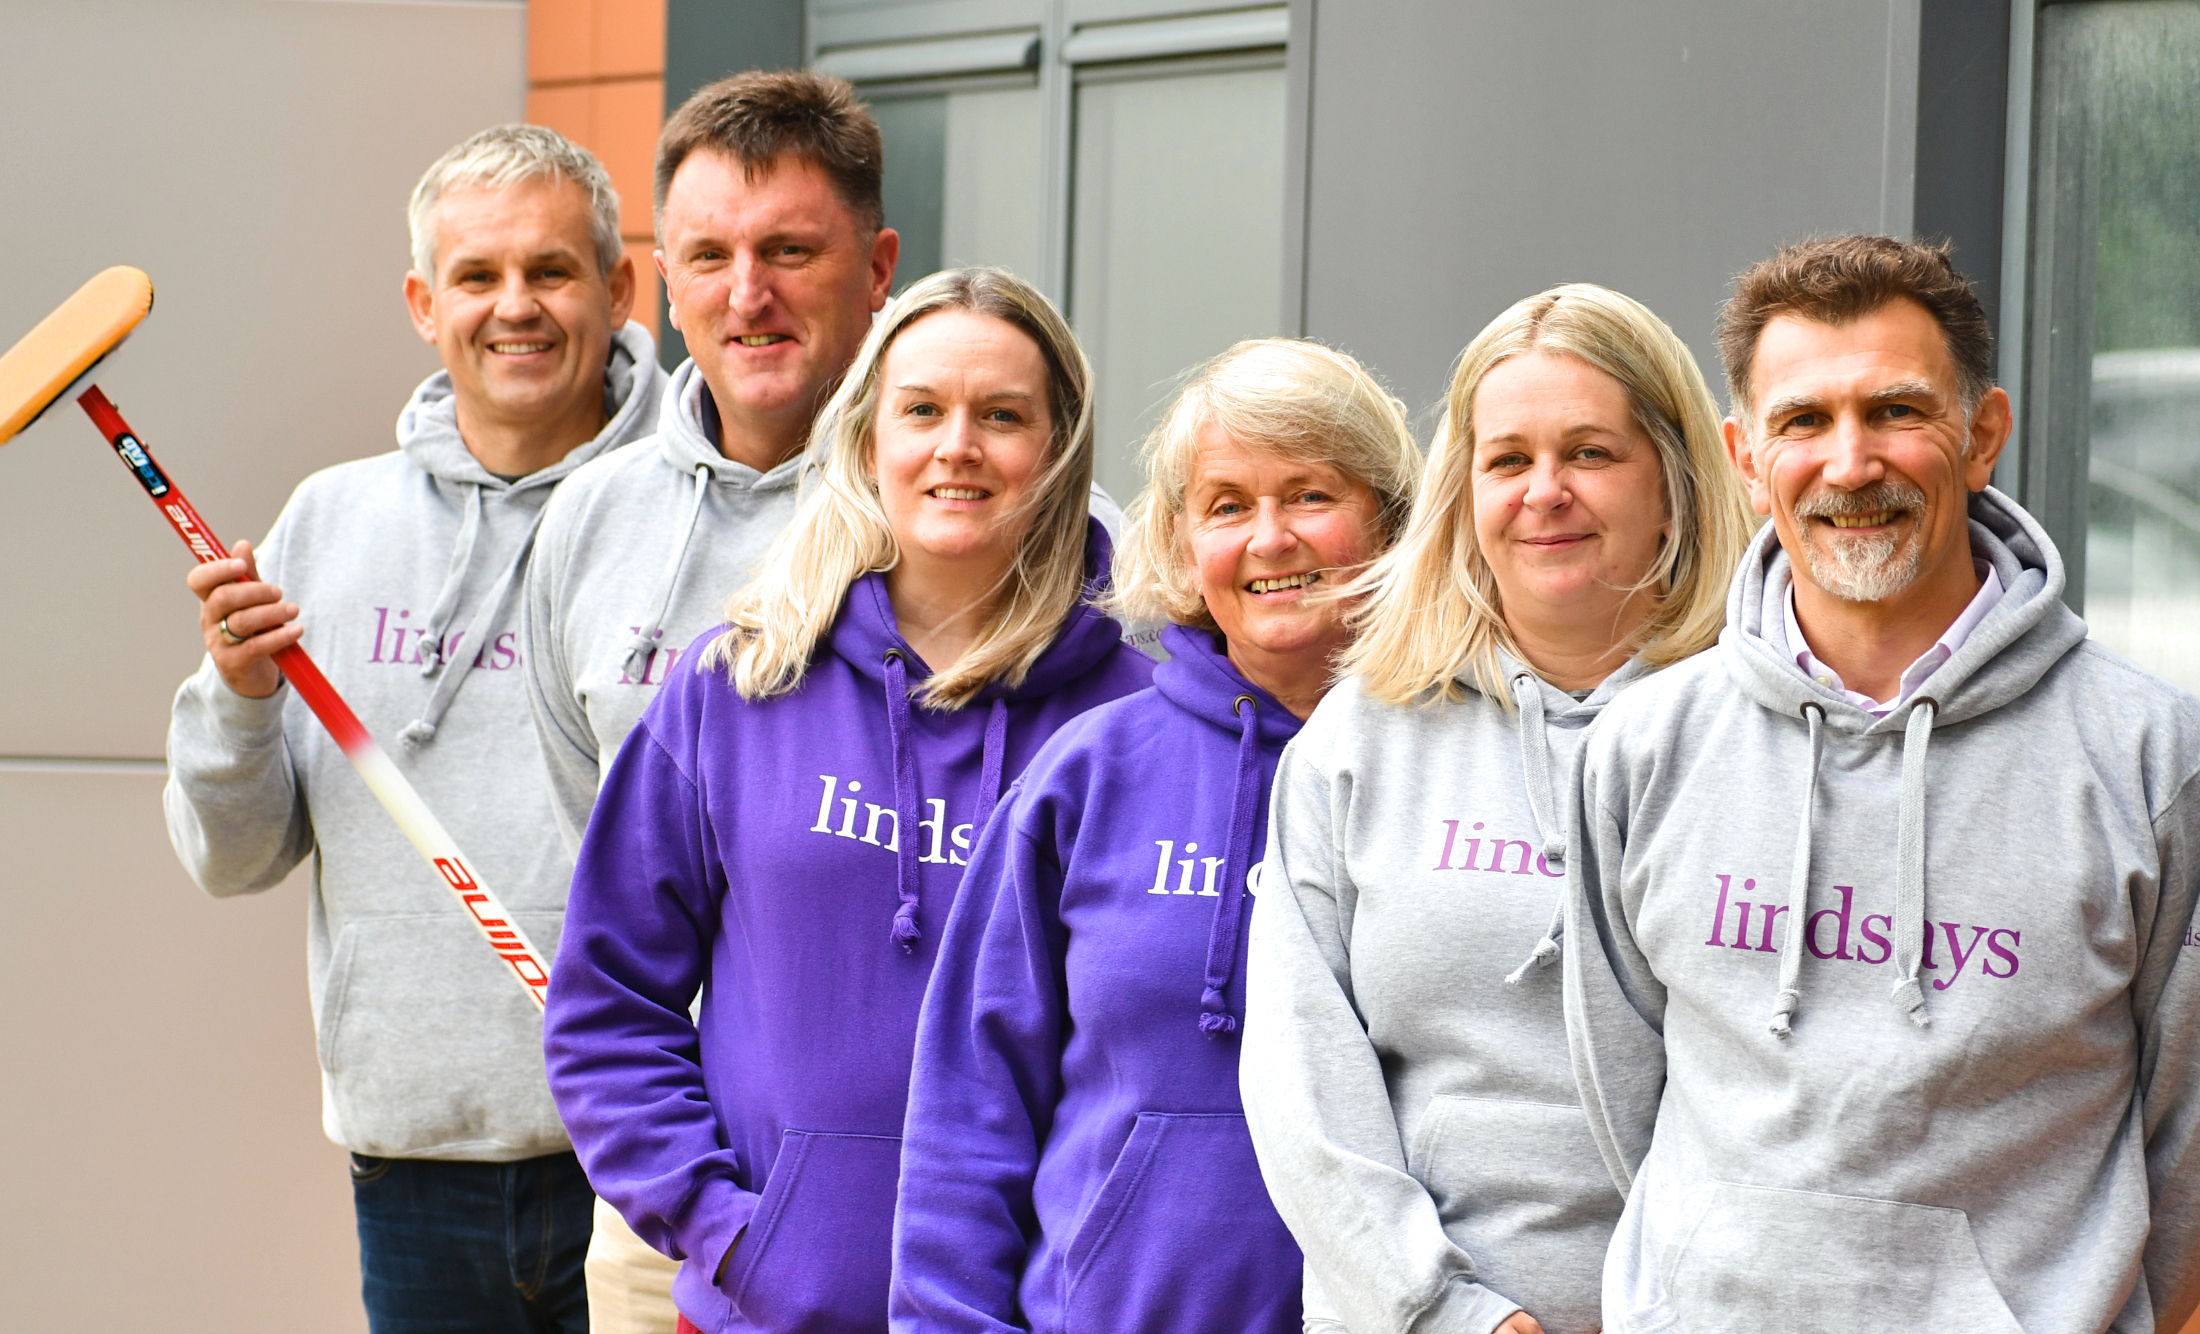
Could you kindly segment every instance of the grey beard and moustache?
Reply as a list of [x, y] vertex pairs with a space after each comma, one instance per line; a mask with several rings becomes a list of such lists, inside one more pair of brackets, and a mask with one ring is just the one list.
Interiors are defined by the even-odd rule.
[[1793, 512], [1804, 535], [1803, 551], [1809, 575], [1822, 590], [1842, 599], [1857, 602], [1877, 602], [1893, 596], [1911, 584], [1919, 574], [1924, 550], [1919, 529], [1914, 524], [1906, 543], [1893, 532], [1853, 537], [1836, 534], [1823, 548], [1810, 532], [1810, 519], [1887, 511], [1905, 511], [1921, 522], [1927, 499], [1922, 489], [1907, 483], [1883, 480], [1853, 492], [1831, 491], [1799, 500]]

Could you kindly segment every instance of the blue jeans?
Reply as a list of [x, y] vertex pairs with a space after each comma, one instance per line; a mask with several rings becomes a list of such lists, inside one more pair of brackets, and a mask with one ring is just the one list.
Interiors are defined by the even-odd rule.
[[351, 1163], [365, 1305], [372, 1334], [584, 1334], [588, 1326], [583, 1264], [592, 1229], [593, 1195], [575, 1155], [566, 1153], [507, 1163], [377, 1158], [354, 1154]]

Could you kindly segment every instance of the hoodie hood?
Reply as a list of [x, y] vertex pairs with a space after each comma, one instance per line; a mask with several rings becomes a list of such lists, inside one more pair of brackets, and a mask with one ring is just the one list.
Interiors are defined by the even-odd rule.
[[[1086, 591], [1021, 684], [1011, 688], [996, 683], [979, 692], [978, 703], [999, 699], [1014, 702], [1043, 698], [1090, 671], [1122, 641], [1121, 627], [1091, 604], [1111, 574], [1112, 547], [1100, 521], [1088, 518], [1085, 557]], [[890, 653], [899, 654], [909, 679], [921, 683], [931, 671], [900, 634], [882, 571], [860, 576], [851, 586], [841, 612], [827, 638], [830, 649], [860, 675], [884, 686]]]
[[[2085, 637], [2085, 624], [2060, 601], [2066, 575], [2059, 554], [2032, 516], [1990, 487], [1969, 500], [1971, 552], [1992, 565], [2006, 592], [1958, 650], [1887, 716], [1878, 719], [1808, 677], [1794, 661], [1791, 646], [1768, 639], [1761, 631], [1767, 606], [1785, 597], [1793, 570], [1772, 523], [1761, 527], [1733, 581], [1722, 642], [1735, 684], [1760, 706], [1803, 724], [1809, 736], [1802, 805], [1788, 882], [1791, 919], [1805, 920], [1819, 781], [1827, 743], [1901, 734], [1902, 757], [1896, 833], [1897, 867], [1893, 920], [1894, 1004], [1919, 1028], [1930, 1024], [1919, 975], [1927, 910], [1925, 876], [1927, 756], [1933, 730], [1980, 717], [2024, 695]], [[1802, 933], [1790, 930], [1782, 944], [1778, 989], [1769, 1031], [1786, 1039], [1801, 1001]]]
[[[931, 672], [900, 633], [882, 571], [862, 575], [850, 587], [828, 640], [831, 650], [860, 678], [876, 684], [884, 693], [893, 766], [897, 817], [902, 828], [916, 827], [920, 796], [911, 693]], [[1012, 688], [995, 682], [981, 691], [971, 706], [986, 708], [977, 826], [983, 830], [1002, 794], [1010, 703], [1044, 700], [1097, 667], [1122, 644], [1121, 628], [1092, 605], [1092, 596], [1108, 579], [1111, 549], [1100, 522], [1088, 518], [1085, 592], [1022, 682]], [[896, 856], [899, 905], [892, 924], [892, 938], [904, 952], [913, 952], [922, 932], [917, 919], [922, 876], [913, 840], [901, 840]]]
[[665, 464], [684, 476], [706, 469], [716, 482], [762, 491], [795, 487], [799, 481], [804, 455], [801, 451], [764, 473], [723, 455], [719, 443], [720, 431], [715, 403], [693, 359], [683, 362], [664, 383], [661, 408], [658, 415], [656, 446]]
[[690, 481], [678, 539], [673, 543], [647, 596], [634, 612], [637, 619], [622, 665], [628, 680], [643, 681], [650, 677], [682, 573], [690, 559], [712, 485], [753, 496], [736, 496], [731, 503], [735, 509], [750, 510], [760, 503], [774, 510], [788, 508], [751, 497], [786, 492], [790, 502], [801, 481], [804, 455], [800, 452], [765, 473], [725, 456], [719, 446], [716, 406], [693, 360], [688, 359], [665, 384], [658, 423], [657, 451], [664, 464]]
[[1823, 708], [1827, 730], [1843, 736], [1900, 731], [1917, 699], [1930, 698], [1938, 726], [1969, 720], [2021, 697], [2087, 634], [2084, 623], [2061, 602], [2066, 572], [2058, 552], [2034, 518], [1991, 486], [1969, 498], [1969, 527], [1972, 555], [1992, 565], [2006, 593], [1952, 657], [1922, 683], [1910, 701], [1877, 719], [1809, 678], [1794, 662], [1791, 647], [1767, 639], [1760, 631], [1766, 608], [1785, 596], [1793, 571], [1772, 523], [1761, 526], [1730, 586], [1726, 627], [1721, 636], [1735, 684], [1764, 708], [1798, 719], [1807, 703]]
[[466, 446], [457, 426], [455, 397], [448, 371], [437, 371], [418, 386], [397, 419], [396, 442], [409, 460], [440, 481], [503, 490], [521, 491], [551, 486], [598, 455], [647, 435], [657, 424], [663, 373], [657, 366], [655, 342], [644, 326], [630, 321], [613, 336], [604, 381], [605, 424], [594, 439], [576, 448], [556, 463], [507, 483], [486, 470]]
[[1299, 733], [1302, 723], [1264, 689], [1248, 681], [1228, 657], [1219, 634], [1207, 630], [1171, 624], [1160, 632], [1160, 641], [1170, 656], [1155, 668], [1154, 685], [1164, 697], [1184, 711], [1226, 730], [1234, 737], [1243, 735], [1244, 721], [1238, 701], [1249, 698], [1256, 706], [1258, 740], [1267, 748], [1278, 751]]
[[[596, 436], [550, 466], [508, 482], [487, 471], [466, 446], [457, 423], [455, 397], [447, 370], [424, 380], [399, 416], [396, 433], [402, 454], [443, 488], [463, 491], [463, 516], [444, 579], [429, 613], [421, 673], [439, 677], [420, 716], [399, 734], [409, 746], [429, 743], [468, 673], [443, 671], [449, 643], [484, 645], [508, 610], [526, 566], [547, 497], [555, 485], [590, 460], [648, 433], [655, 426], [662, 373], [656, 365], [654, 340], [641, 325], [630, 322], [614, 335], [603, 382], [608, 420]], [[484, 520], [492, 496], [499, 508], [525, 507], [517, 525]], [[471, 601], [475, 612], [459, 641], [449, 638], [462, 602]], [[516, 537], [501, 530], [490, 539], [502, 558], [480, 559], [485, 527], [517, 530]]]

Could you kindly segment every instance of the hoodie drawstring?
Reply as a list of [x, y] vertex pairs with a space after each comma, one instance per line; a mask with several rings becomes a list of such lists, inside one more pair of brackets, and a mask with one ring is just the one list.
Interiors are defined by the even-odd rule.
[[1805, 931], [1815, 795], [1824, 748], [1824, 710], [1813, 702], [1802, 706], [1809, 730], [1809, 756], [1800, 822], [1790, 877], [1788, 913], [1789, 921], [1780, 956], [1779, 990], [1769, 1031], [1782, 1039], [1791, 1035], [1791, 1021], [1800, 1001], [1799, 976], [1802, 944]]
[[432, 675], [443, 662], [445, 638], [469, 573], [483, 523], [483, 489], [480, 485], [468, 484], [469, 495], [459, 534], [454, 544], [453, 555], [442, 586], [428, 615], [427, 634], [421, 641], [421, 675]]
[[698, 463], [695, 468], [695, 478], [691, 502], [682, 535], [661, 575], [649, 603], [651, 609], [632, 640], [621, 667], [631, 682], [645, 682], [657, 646], [656, 639], [662, 630], [676, 584], [697, 527], [711, 479], [711, 471], [707, 463]]
[[[1516, 720], [1523, 769], [1531, 815], [1542, 843], [1542, 856], [1547, 866], [1563, 866], [1567, 850], [1559, 810], [1543, 708], [1541, 682], [1532, 672], [1522, 671], [1510, 678], [1511, 691], [1517, 707]], [[1562, 894], [1546, 933], [1539, 939], [1529, 957], [1504, 979], [1512, 986], [1525, 981], [1531, 968], [1546, 966], [1561, 952], [1564, 924], [1564, 898]]]
[[455, 667], [444, 661], [443, 625], [458, 597], [456, 590], [470, 561], [480, 525], [480, 488], [475, 487], [474, 500], [445, 593], [438, 597], [438, 610], [431, 618], [433, 656], [423, 664], [423, 673], [441, 670], [420, 717], [403, 729], [399, 736], [409, 746], [420, 746], [433, 739], [442, 718], [469, 674], [469, 661], [463, 647], [471, 642], [475, 656], [489, 647], [488, 636], [505, 615], [525, 567], [546, 507], [537, 508], [512, 558], [494, 588], [460, 638], [459, 664]]
[[[884, 655], [889, 741], [893, 765], [896, 818], [896, 859], [898, 902], [891, 929], [891, 937], [904, 953], [912, 953], [922, 934], [919, 923], [918, 810], [919, 795], [905, 659], [900, 649], [888, 649]], [[973, 832], [982, 833], [999, 801], [1005, 759], [1007, 700], [998, 696], [991, 705], [983, 740], [979, 805]]]
[[1236, 968], [1247, 880], [1250, 875], [1261, 785], [1261, 761], [1257, 703], [1252, 696], [1240, 694], [1231, 706], [1241, 725], [1232, 819], [1221, 888], [1208, 943], [1199, 1029], [1211, 1039], [1238, 1030], [1240, 1020], [1229, 1011], [1226, 990]]
[[[1892, 957], [1897, 973], [1890, 997], [1915, 1027], [1930, 1026], [1918, 977], [1925, 929], [1924, 842], [1925, 761], [1937, 707], [1930, 698], [1919, 698], [1913, 705], [1905, 726], [1898, 806], [1897, 880]], [[1777, 1037], [1787, 1038], [1800, 1000], [1799, 980], [1801, 956], [1808, 930], [1808, 892], [1815, 790], [1823, 757], [1823, 710], [1813, 702], [1802, 706], [1810, 732], [1809, 769], [1789, 891], [1789, 922], [1781, 949], [1778, 999], [1769, 1030]]]
[[1898, 804], [1898, 852], [1897, 889], [1893, 927], [1895, 934], [1893, 956], [1898, 977], [1892, 988], [1892, 999], [1914, 1025], [1921, 1028], [1930, 1026], [1918, 977], [1924, 932], [1930, 929], [1924, 914], [1924, 840], [1925, 760], [1937, 707], [1933, 699], [1921, 698], [1914, 703], [1906, 722]]

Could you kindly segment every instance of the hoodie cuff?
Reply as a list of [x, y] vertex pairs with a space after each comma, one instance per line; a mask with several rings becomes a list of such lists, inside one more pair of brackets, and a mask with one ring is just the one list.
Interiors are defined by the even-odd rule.
[[222, 741], [240, 750], [255, 749], [276, 744], [282, 739], [284, 710], [289, 694], [289, 684], [285, 679], [273, 694], [263, 699], [256, 699], [237, 694], [216, 673], [212, 690], [207, 692], [209, 712], [219, 728]]
[[1410, 1325], [1411, 1334], [1492, 1334], [1508, 1317], [1524, 1309], [1509, 1299], [1469, 1279], [1457, 1277]]
[[724, 1292], [723, 1281], [730, 1278], [735, 1266], [726, 1264], [727, 1254], [755, 1215], [761, 1196], [742, 1189], [730, 1181], [720, 1178], [707, 1183], [688, 1204], [686, 1224], [678, 1229], [678, 1239], [685, 1256], [701, 1268], [707, 1281]]

